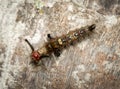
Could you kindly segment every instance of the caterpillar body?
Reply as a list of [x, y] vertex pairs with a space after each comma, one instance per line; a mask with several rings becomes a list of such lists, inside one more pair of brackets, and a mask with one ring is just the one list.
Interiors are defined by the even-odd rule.
[[78, 42], [83, 40], [86, 36], [89, 36], [96, 27], [96, 26], [95, 24], [91, 24], [93, 25], [83, 27], [79, 29], [73, 30], [75, 31], [70, 31], [68, 34], [60, 36], [61, 37], [52, 38], [50, 34], [47, 35], [48, 39], [48, 43], [47, 41], [44, 46], [37, 50], [33, 50], [35, 49], [33, 47], [27, 39], [24, 40], [28, 43], [32, 50], [31, 56], [32, 62], [34, 62], [36, 64], [42, 59], [46, 57], [50, 57], [52, 54], [52, 53], [57, 57], [59, 57], [61, 53], [62, 50], [70, 46], [71, 45], [73, 45]]

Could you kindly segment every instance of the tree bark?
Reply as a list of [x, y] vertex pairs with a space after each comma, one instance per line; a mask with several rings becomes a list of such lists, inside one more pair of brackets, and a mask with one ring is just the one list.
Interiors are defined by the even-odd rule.
[[[0, 6], [0, 12], [1, 10], [0, 17], [0, 89], [119, 89], [120, 87], [120, 54], [120, 27], [119, 29], [120, 23], [120, 2], [117, 0], [49, 0], [34, 0], [36, 1], [30, 0], [31, 1], [25, 0], [3, 0], [5, 1], [0, 1], [1, 5]], [[62, 52], [60, 57], [55, 57], [54, 55], [50, 58], [45, 59], [40, 61], [45, 65], [33, 66], [30, 64], [31, 58], [30, 59], [31, 50], [27, 43], [23, 39], [28, 39], [35, 49], [42, 47], [47, 41], [47, 34], [51, 34], [54, 37], [60, 36], [67, 33], [72, 30], [83, 27], [87, 25], [91, 25], [92, 24], [96, 24], [96, 28], [94, 32], [88, 37], [74, 46], [72, 46]]]

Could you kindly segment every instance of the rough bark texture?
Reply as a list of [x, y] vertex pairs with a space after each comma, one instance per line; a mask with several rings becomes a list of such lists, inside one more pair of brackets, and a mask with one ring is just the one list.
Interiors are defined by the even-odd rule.
[[[120, 0], [34, 0], [36, 1], [30, 0], [1, 0], [0, 3], [0, 89], [120, 89], [120, 30]], [[68, 49], [64, 50], [59, 58], [54, 57], [43, 60], [44, 66], [40, 66], [36, 67], [29, 65], [31, 49], [24, 40], [26, 37], [36, 49], [42, 46], [46, 41], [46, 35], [51, 32], [52, 36], [59, 36], [66, 33], [72, 29], [79, 28], [84, 26], [93, 24], [94, 23], [96, 24], [96, 28], [94, 33], [88, 38], [79, 43], [75, 46], [71, 47]]]

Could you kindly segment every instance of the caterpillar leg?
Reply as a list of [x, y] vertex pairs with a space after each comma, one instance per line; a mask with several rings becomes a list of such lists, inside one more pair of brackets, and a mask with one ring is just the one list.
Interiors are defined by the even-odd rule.
[[59, 55], [61, 54], [59, 49], [54, 49], [54, 55], [57, 57], [61, 56]]
[[47, 54], [43, 54], [42, 56], [41, 54], [41, 59], [44, 58], [50, 57], [51, 56]]

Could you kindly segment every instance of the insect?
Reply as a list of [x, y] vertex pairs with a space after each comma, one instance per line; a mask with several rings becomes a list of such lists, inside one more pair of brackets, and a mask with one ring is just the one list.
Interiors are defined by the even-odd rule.
[[47, 34], [48, 40], [49, 41], [45, 43], [40, 49], [36, 50], [34, 50], [34, 48], [26, 38], [25, 40], [28, 44], [32, 50], [31, 57], [31, 58], [34, 63], [34, 64], [38, 64], [38, 62], [42, 59], [46, 57], [50, 57], [53, 53], [56, 57], [59, 57], [63, 49], [64, 49], [70, 46], [71, 45], [77, 44], [76, 43], [81, 41], [86, 37], [90, 35], [96, 27], [96, 26], [95, 24], [91, 24], [93, 25], [86, 26], [79, 29], [73, 30], [75, 31], [70, 31], [68, 34], [60, 36], [60, 37], [53, 38], [50, 34]]

